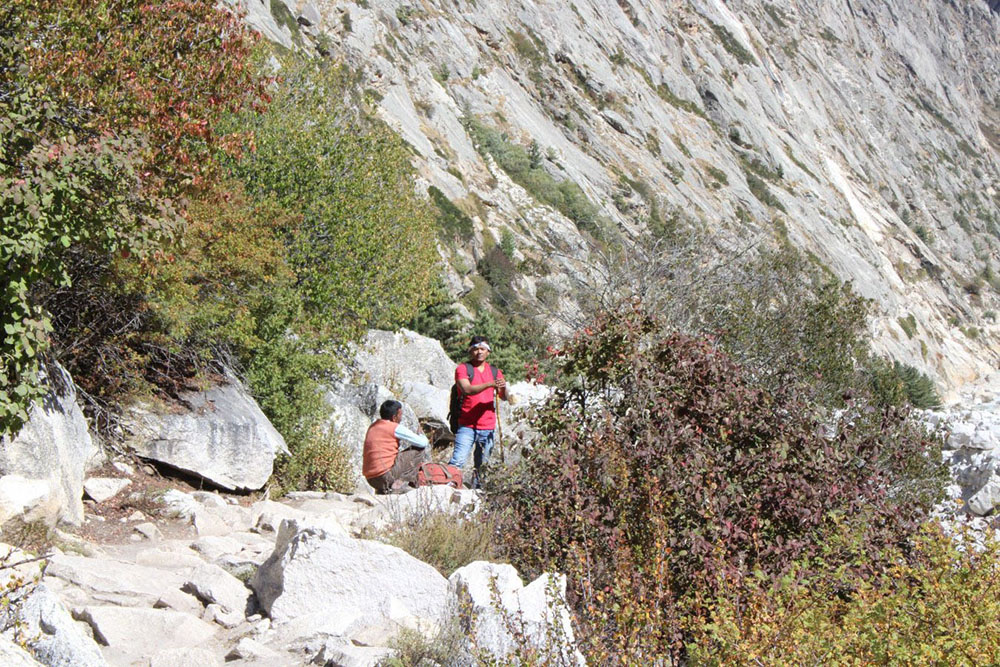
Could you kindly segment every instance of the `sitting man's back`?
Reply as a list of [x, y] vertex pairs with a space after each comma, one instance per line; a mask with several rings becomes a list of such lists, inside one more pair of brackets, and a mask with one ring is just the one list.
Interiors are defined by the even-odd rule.
[[380, 418], [371, 425], [366, 434], [363, 452], [363, 475], [376, 492], [381, 494], [405, 491], [418, 486], [417, 478], [420, 465], [429, 459], [427, 449], [429, 442], [426, 436], [416, 434], [400, 424], [403, 412], [403, 404], [394, 400], [387, 400], [379, 407]]

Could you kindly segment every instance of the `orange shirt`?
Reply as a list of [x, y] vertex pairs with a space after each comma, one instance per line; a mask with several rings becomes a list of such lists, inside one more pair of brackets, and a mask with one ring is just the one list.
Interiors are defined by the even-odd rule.
[[399, 450], [399, 442], [395, 435], [396, 422], [389, 420], [379, 419], [370, 426], [366, 434], [363, 451], [363, 476], [368, 479], [385, 474], [393, 465]]
[[[494, 400], [495, 388], [491, 387], [476, 394], [463, 396], [459, 418], [459, 426], [463, 426], [483, 430], [493, 430], [496, 425], [496, 412], [494, 406]], [[472, 385], [484, 384], [493, 382], [492, 370], [488, 362], [484, 362], [483, 369], [473, 369], [473, 378], [468, 378], [468, 374], [464, 363], [457, 366], [455, 373], [456, 384], [460, 378], [467, 378]], [[497, 378], [503, 378], [502, 372], [498, 368], [497, 373]]]

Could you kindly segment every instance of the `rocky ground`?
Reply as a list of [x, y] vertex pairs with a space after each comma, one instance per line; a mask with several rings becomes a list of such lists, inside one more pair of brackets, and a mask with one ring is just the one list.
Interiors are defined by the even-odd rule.
[[[109, 479], [128, 480], [130, 485], [101, 502], [87, 500], [84, 521], [78, 528], [58, 532], [38, 586], [27, 600], [17, 629], [7, 635], [28, 643], [42, 664], [108, 665], [374, 665], [393, 655], [392, 638], [407, 627], [434, 638], [444, 623], [456, 620], [459, 606], [488, 612], [491, 607], [487, 573], [492, 573], [516, 606], [530, 610], [533, 600], [544, 617], [547, 579], [525, 588], [511, 567], [484, 563], [464, 567], [447, 580], [437, 571], [394, 547], [356, 537], [425, 512], [471, 513], [477, 506], [476, 492], [429, 486], [401, 496], [375, 496], [363, 485], [353, 494], [309, 492], [293, 494], [280, 502], [195, 489], [121, 465]], [[477, 648], [502, 646], [505, 641], [484, 616]], [[17, 568], [28, 576], [40, 570], [37, 561]]]

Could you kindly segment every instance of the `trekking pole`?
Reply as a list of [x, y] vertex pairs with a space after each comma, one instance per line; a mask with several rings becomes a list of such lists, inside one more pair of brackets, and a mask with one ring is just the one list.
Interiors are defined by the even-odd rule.
[[498, 394], [498, 392], [494, 391], [494, 407], [496, 415], [496, 435], [497, 445], [499, 448], [501, 464], [505, 464], [505, 454], [503, 445], [500, 408], [500, 400]]

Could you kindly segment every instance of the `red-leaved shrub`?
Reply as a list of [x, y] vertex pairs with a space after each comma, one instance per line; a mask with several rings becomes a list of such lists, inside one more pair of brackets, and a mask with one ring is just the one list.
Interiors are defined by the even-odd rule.
[[[708, 594], [731, 574], [757, 572], [777, 577], [796, 561], [816, 554], [822, 544], [827, 567], [848, 566], [863, 576], [879, 568], [879, 555], [887, 546], [905, 543], [939, 495], [944, 475], [935, 441], [897, 409], [875, 410], [852, 404], [838, 417], [820, 415], [794, 385], [765, 390], [747, 383], [739, 368], [709, 340], [664, 333], [656, 317], [636, 307], [604, 316], [560, 351], [562, 387], [537, 417], [542, 440], [517, 471], [492, 493], [491, 506], [499, 517], [512, 560], [529, 572], [555, 568], [570, 574], [572, 601], [591, 655], [598, 661], [645, 663], [682, 650], [686, 615], [701, 613], [690, 608], [696, 592]], [[828, 548], [841, 539], [845, 549]]]

